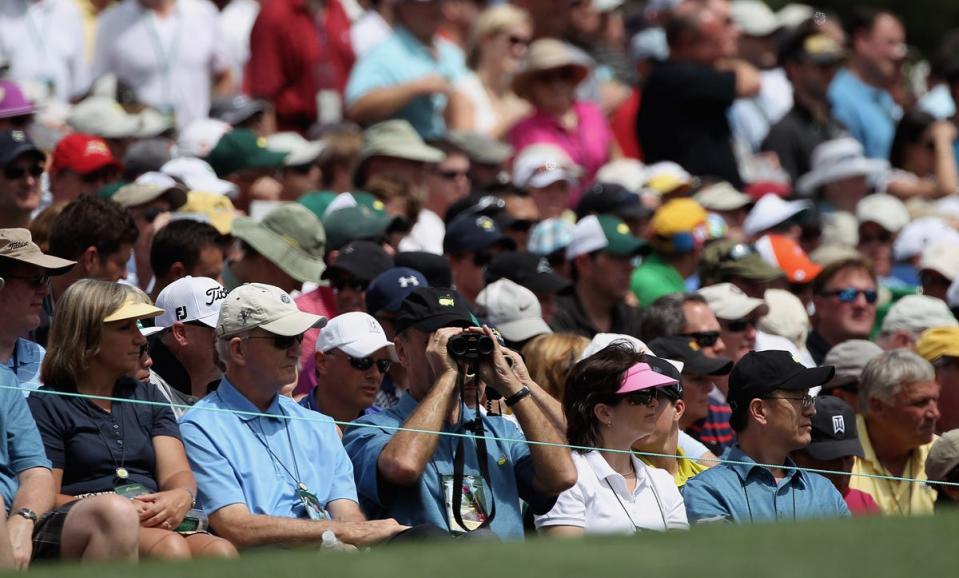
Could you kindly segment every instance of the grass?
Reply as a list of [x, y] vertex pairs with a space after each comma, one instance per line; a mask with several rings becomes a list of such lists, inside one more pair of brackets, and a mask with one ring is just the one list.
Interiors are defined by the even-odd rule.
[[575, 541], [531, 540], [524, 544], [473, 542], [416, 544], [381, 548], [365, 553], [341, 553], [267, 550], [248, 553], [236, 561], [203, 561], [176, 564], [144, 563], [134, 568], [128, 565], [36, 565], [29, 574], [33, 577], [84, 578], [130, 577], [145, 578], [177, 578], [184, 575], [206, 578], [279, 578], [289, 576], [421, 578], [500, 578], [511, 575], [526, 578], [654, 577], [658, 578], [702, 576], [713, 578], [789, 577], [898, 578], [912, 575], [955, 576], [959, 567], [959, 550], [954, 541], [959, 523], [959, 514], [953, 513], [932, 518], [835, 520], [746, 527], [717, 526], [697, 528], [688, 533], [644, 534], [633, 537], [593, 537]]

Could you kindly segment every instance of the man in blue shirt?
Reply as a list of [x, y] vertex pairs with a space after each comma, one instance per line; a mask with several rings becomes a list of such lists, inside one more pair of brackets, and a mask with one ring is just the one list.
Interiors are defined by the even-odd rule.
[[31, 390], [37, 389], [40, 385], [39, 376], [41, 363], [46, 352], [42, 346], [23, 337], [40, 325], [43, 303], [49, 294], [49, 277], [64, 273], [74, 266], [76, 262], [44, 254], [34, 242], [28, 229], [0, 229], [0, 320], [0, 362], [14, 373], [21, 388]]
[[435, 36], [443, 18], [439, 0], [400, 0], [393, 8], [397, 26], [392, 35], [378, 45], [360, 59], [352, 70], [346, 90], [347, 115], [364, 126], [392, 118], [406, 119], [424, 139], [438, 139], [446, 132], [444, 113], [451, 99], [458, 98], [451, 85], [467, 72], [463, 52], [451, 43]]
[[216, 350], [226, 369], [218, 389], [197, 403], [181, 420], [181, 433], [198, 486], [198, 498], [217, 533], [241, 549], [274, 544], [321, 543], [324, 533], [331, 530], [340, 542], [357, 546], [380, 542], [406, 529], [392, 520], [366, 521], [357, 504], [352, 468], [340, 441], [335, 424], [327, 417], [302, 407], [279, 393], [284, 386], [295, 382], [301, 341], [306, 330], [324, 325], [326, 318], [300, 311], [287, 293], [275, 286], [255, 283], [242, 285], [229, 293], [222, 306], [216, 328]]
[[828, 517], [848, 517], [850, 513], [841, 495], [829, 480], [819, 475], [795, 469], [796, 464], [788, 456], [790, 452], [807, 446], [811, 439], [811, 420], [815, 413], [814, 399], [808, 389], [827, 383], [834, 374], [834, 367], [805, 368], [789, 352], [770, 350], [747, 353], [734, 368], [730, 376], [728, 397], [732, 412], [730, 422], [738, 437], [738, 443], [723, 455], [725, 461], [687, 481], [683, 494], [690, 523], [726, 522], [743, 523]]
[[73, 501], [55, 510], [54, 481], [39, 433], [26, 402], [18, 389], [16, 378], [8, 368], [0, 365], [0, 489], [0, 504], [3, 508], [0, 518], [0, 568], [26, 569], [32, 559], [134, 560], [137, 556], [139, 518], [130, 500], [118, 496], [96, 496], [80, 501]]
[[[559, 493], [575, 484], [577, 473], [561, 432], [562, 412], [557, 402], [531, 380], [518, 354], [502, 349], [496, 342], [493, 353], [479, 362], [477, 378], [458, 383], [463, 368], [448, 353], [447, 342], [468, 327], [473, 336], [494, 334], [487, 328], [478, 329], [463, 297], [452, 289], [416, 288], [403, 302], [396, 323], [396, 353], [409, 374], [410, 386], [396, 408], [358, 419], [343, 439], [353, 463], [358, 492], [365, 511], [372, 516], [390, 516], [407, 525], [429, 524], [457, 535], [479, 530], [488, 531], [502, 539], [522, 540], [523, 532], [520, 498], [536, 513], [548, 512]], [[486, 383], [496, 387], [522, 428], [522, 433], [512, 422], [477, 409], [477, 400], [483, 397]], [[425, 432], [466, 433], [468, 424], [474, 433], [478, 411], [486, 444], [476, 444], [474, 438]], [[556, 445], [528, 445], [520, 440], [524, 438]], [[507, 363], [506, 354], [513, 358], [512, 369]]]
[[898, 18], [890, 12], [870, 7], [858, 7], [847, 21], [848, 35], [852, 50], [848, 67], [837, 73], [829, 89], [829, 96], [832, 106], [832, 115], [863, 145], [866, 157], [888, 159], [896, 125], [903, 112], [887, 88], [901, 82], [901, 65], [906, 53], [904, 28]]

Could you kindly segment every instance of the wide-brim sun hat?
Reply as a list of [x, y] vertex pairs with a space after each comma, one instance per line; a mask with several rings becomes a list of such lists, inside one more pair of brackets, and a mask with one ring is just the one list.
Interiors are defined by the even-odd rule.
[[861, 143], [850, 137], [844, 137], [822, 143], [815, 148], [812, 155], [811, 163], [812, 169], [796, 181], [796, 191], [803, 196], [812, 196], [820, 186], [847, 178], [860, 176], [871, 177], [881, 174], [889, 169], [889, 162], [883, 159], [865, 158]]
[[568, 68], [573, 70], [573, 81], [576, 86], [589, 75], [589, 65], [581, 59], [561, 41], [549, 37], [535, 41], [530, 45], [525, 66], [513, 79], [512, 88], [517, 95], [529, 101], [530, 95], [530, 88], [535, 80], [536, 75], [544, 71]]

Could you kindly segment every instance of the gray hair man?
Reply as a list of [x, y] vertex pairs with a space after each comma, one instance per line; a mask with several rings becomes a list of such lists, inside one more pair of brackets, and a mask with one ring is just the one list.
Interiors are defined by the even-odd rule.
[[[864, 455], [856, 458], [852, 472], [851, 488], [867, 492], [875, 498], [884, 514], [904, 516], [933, 514], [935, 492], [920, 481], [925, 479], [924, 465], [935, 437], [936, 423], [940, 416], [938, 405], [940, 390], [932, 365], [914, 352], [900, 349], [883, 353], [867, 363], [862, 374], [859, 392], [860, 414], [856, 420]], [[918, 481], [895, 481], [867, 476], [894, 476]]]
[[871, 341], [852, 339], [843, 342], [830, 349], [822, 365], [835, 367], [835, 373], [833, 378], [823, 386], [821, 393], [837, 397], [845, 401], [857, 412], [859, 411], [859, 390], [861, 375], [866, 364], [872, 359], [882, 354], [883, 350], [877, 345]]

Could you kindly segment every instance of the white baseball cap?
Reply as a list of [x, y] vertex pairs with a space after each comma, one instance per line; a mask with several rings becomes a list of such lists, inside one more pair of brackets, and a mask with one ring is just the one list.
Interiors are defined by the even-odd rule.
[[504, 278], [487, 285], [479, 294], [476, 303], [486, 309], [486, 319], [499, 330], [507, 341], [516, 342], [525, 341], [537, 335], [552, 333], [551, 329], [543, 319], [540, 303], [534, 293], [525, 287]]
[[929, 270], [937, 272], [950, 281], [959, 278], [959, 244], [938, 242], [929, 245], [924, 248], [921, 255], [919, 270]]
[[748, 236], [753, 236], [779, 225], [802, 212], [811, 208], [813, 204], [807, 200], [786, 201], [777, 195], [767, 194], [758, 200], [743, 223], [743, 230]]
[[181, 156], [204, 158], [215, 148], [222, 136], [231, 131], [233, 127], [224, 121], [210, 118], [201, 118], [190, 123], [180, 131], [177, 141], [177, 154]]
[[765, 3], [758, 0], [734, 0], [730, 5], [730, 13], [733, 20], [746, 36], [764, 37], [770, 35], [781, 26], [775, 14]]
[[156, 305], [164, 310], [156, 320], [156, 327], [167, 328], [172, 326], [177, 322], [185, 323], [192, 321], [198, 321], [211, 328], [216, 327], [221, 308], [227, 293], [221, 284], [211, 278], [186, 276], [171, 283], [161, 291], [157, 298]]
[[565, 151], [557, 146], [549, 144], [533, 144], [521, 150], [518, 154], [513, 165], [512, 184], [517, 187], [523, 189], [530, 187], [544, 188], [556, 182], [565, 180], [573, 186], [581, 172]]
[[326, 149], [326, 144], [322, 141], [309, 141], [296, 132], [281, 132], [268, 136], [266, 141], [268, 149], [288, 154], [284, 161], [284, 166], [295, 166], [304, 165], [315, 162]]
[[881, 327], [881, 333], [890, 333], [900, 330], [912, 332], [917, 334], [934, 327], [959, 327], [959, 323], [953, 315], [946, 303], [940, 299], [924, 295], [907, 295], [896, 301], [890, 308], [883, 320]]
[[177, 157], [167, 162], [160, 168], [160, 172], [180, 180], [192, 191], [208, 192], [235, 198], [239, 189], [234, 183], [218, 178], [213, 168], [204, 160], [194, 157]]
[[901, 261], [909, 259], [921, 254], [926, 247], [938, 243], [959, 244], [959, 233], [946, 221], [938, 217], [925, 217], [912, 221], [901, 230], [893, 245], [893, 256], [896, 261]]
[[856, 216], [860, 224], [867, 222], [873, 222], [879, 225], [888, 232], [897, 233], [909, 223], [910, 217], [908, 210], [904, 203], [894, 196], [886, 194], [875, 194], [866, 196], [856, 205]]
[[316, 344], [316, 351], [328, 352], [334, 349], [339, 349], [349, 356], [358, 359], [366, 358], [382, 348], [387, 347], [389, 356], [392, 361], [399, 361], [394, 344], [388, 340], [382, 327], [375, 318], [363, 312], [348, 312], [332, 318], [321, 331]]
[[720, 283], [699, 289], [697, 292], [705, 298], [710, 308], [718, 319], [727, 320], [736, 320], [744, 318], [759, 309], [762, 315], [768, 314], [769, 308], [763, 299], [754, 298], [747, 295], [738, 287], [730, 283]]
[[288, 293], [275, 286], [258, 283], [248, 283], [240, 286], [229, 292], [222, 305], [216, 328], [218, 338], [231, 337], [257, 328], [281, 336], [297, 336], [312, 328], [322, 327], [328, 322], [326, 317], [300, 311]]

